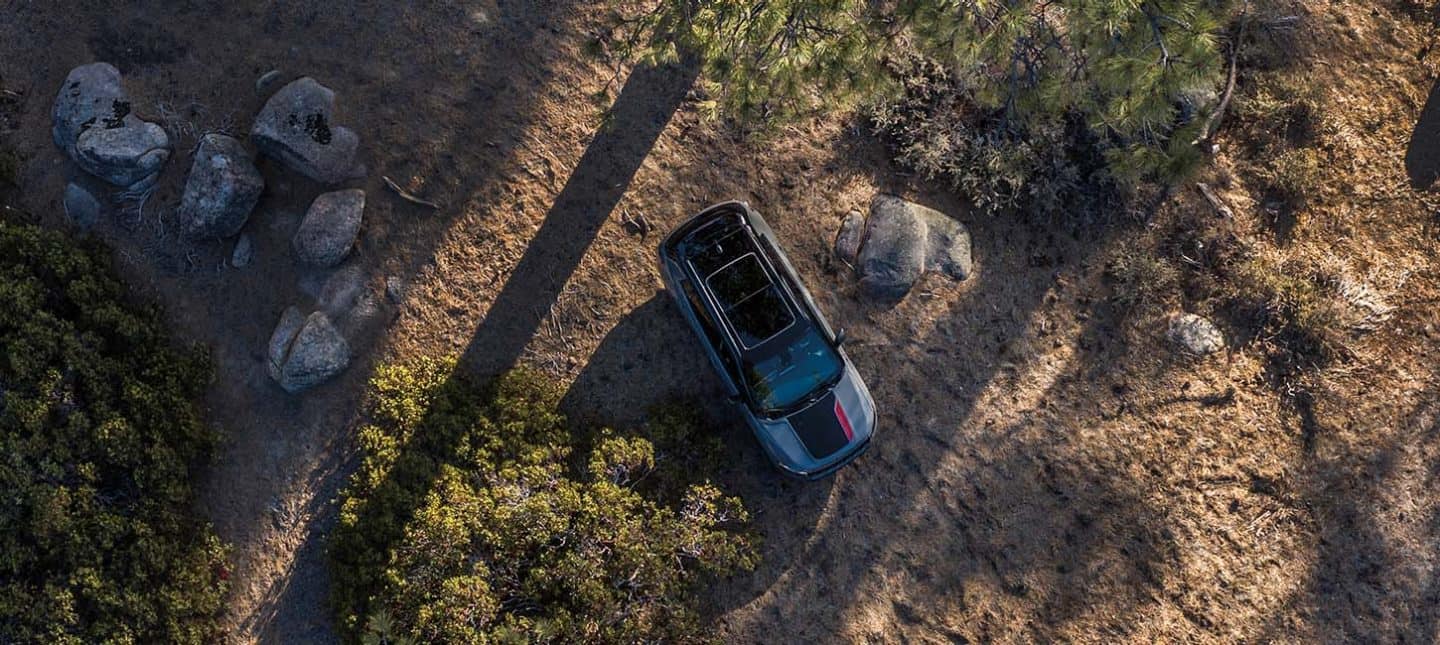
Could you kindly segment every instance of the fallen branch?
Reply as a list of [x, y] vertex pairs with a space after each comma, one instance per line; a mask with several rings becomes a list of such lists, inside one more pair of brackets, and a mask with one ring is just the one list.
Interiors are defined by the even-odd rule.
[[1217, 213], [1223, 218], [1230, 219], [1234, 219], [1234, 213], [1232, 209], [1226, 205], [1214, 191], [1206, 183], [1197, 183], [1197, 187], [1206, 200]]
[[397, 194], [403, 200], [421, 206], [436, 210], [440, 210], [440, 206], [436, 203], [419, 197], [402, 188], [387, 176], [382, 176], [382, 179], [388, 188]]

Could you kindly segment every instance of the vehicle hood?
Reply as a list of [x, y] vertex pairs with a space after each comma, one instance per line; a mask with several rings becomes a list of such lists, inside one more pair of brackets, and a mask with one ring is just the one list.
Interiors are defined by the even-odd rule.
[[804, 408], [783, 418], [763, 422], [762, 429], [770, 438], [782, 463], [792, 470], [809, 472], [844, 458], [850, 447], [865, 444], [874, 430], [874, 404], [866, 387], [847, 362], [845, 373], [832, 389]]

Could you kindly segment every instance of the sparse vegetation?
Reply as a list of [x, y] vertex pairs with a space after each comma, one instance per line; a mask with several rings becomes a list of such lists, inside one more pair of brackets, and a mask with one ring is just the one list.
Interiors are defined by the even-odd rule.
[[1231, 274], [1224, 298], [1237, 312], [1239, 320], [1251, 321], [1260, 336], [1274, 341], [1284, 363], [1293, 368], [1313, 368], [1347, 356], [1348, 332], [1344, 323], [1344, 302], [1338, 290], [1336, 278], [1323, 272], [1303, 255], [1290, 255], [1278, 250], [1260, 247], [1252, 249]]
[[0, 485], [6, 492], [0, 517], [0, 642], [95, 643], [214, 643], [216, 620], [225, 586], [224, 549], [209, 528], [191, 514], [193, 469], [205, 460], [215, 439], [192, 404], [210, 378], [205, 357], [173, 349], [156, 311], [127, 304], [125, 293], [97, 249], [82, 249], [59, 234], [0, 219], [0, 391]]
[[706, 640], [688, 592], [698, 577], [753, 566], [755, 556], [745, 535], [734, 531], [748, 520], [740, 501], [707, 484], [689, 484], [688, 462], [674, 457], [677, 441], [687, 441], [682, 417], [662, 413], [648, 431], [662, 447], [643, 436], [600, 431], [582, 449], [556, 410], [556, 388], [534, 373], [513, 372], [484, 389], [453, 373], [454, 361], [422, 361], [414, 365], [382, 367], [372, 382], [372, 423], [359, 434], [365, 459], [346, 490], [332, 552], [337, 608], [345, 633], [364, 642], [684, 642]]
[[1125, 247], [1118, 251], [1106, 266], [1106, 274], [1113, 288], [1112, 299], [1127, 310], [1142, 310], [1160, 303], [1165, 296], [1173, 292], [1179, 284], [1180, 272], [1169, 260], [1143, 247]]

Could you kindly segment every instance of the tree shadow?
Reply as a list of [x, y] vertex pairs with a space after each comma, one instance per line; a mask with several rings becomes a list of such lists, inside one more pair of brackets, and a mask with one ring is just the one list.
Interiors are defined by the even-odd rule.
[[1405, 154], [1405, 168], [1413, 190], [1428, 190], [1440, 177], [1440, 80], [1437, 80], [1430, 91], [1426, 103], [1414, 128]]
[[[1440, 482], [1440, 393], [1432, 389], [1423, 394], [1417, 406], [1393, 431], [1389, 442], [1370, 451], [1364, 445], [1332, 447], [1324, 451], [1307, 450], [1299, 499], [1292, 502], [1305, 510], [1315, 524], [1318, 553], [1305, 584], [1289, 599], [1286, 613], [1301, 616], [1316, 636], [1328, 642], [1433, 642], [1440, 634], [1440, 505], [1426, 497]], [[1293, 635], [1294, 627], [1277, 619], [1266, 626], [1270, 636]]]
[[[1115, 317], [1072, 283], [1127, 230], [1121, 223], [1064, 229], [1031, 217], [995, 218], [969, 218], [977, 272], [958, 289], [929, 276], [896, 306], [841, 297], [828, 317], [851, 332], [850, 353], [876, 398], [881, 425], [871, 452], [839, 473], [812, 530], [784, 545], [789, 559], [749, 581], [741, 577], [716, 592], [723, 603], [742, 610], [727, 616], [731, 639], [765, 641], [777, 625], [787, 625], [787, 637], [798, 640], [929, 638], [940, 634], [958, 640], [1059, 637], [1044, 630], [1100, 610], [1121, 616], [1145, 601], [1175, 550], [1163, 516], [1133, 483], [1116, 474], [1090, 471], [1066, 460], [1079, 447], [1053, 436], [1043, 419], [1059, 424], [1055, 399], [1067, 387], [1078, 389], [1104, 371], [1107, 357], [1124, 349], [1114, 337]], [[1010, 612], [1020, 605], [1034, 611], [1031, 617], [1016, 617], [1019, 632], [985, 635], [954, 621], [989, 602]], [[1059, 331], [1082, 346], [1072, 364], [1059, 369], [1041, 362], [1054, 343], [1064, 343]], [[967, 212], [953, 196], [934, 192], [916, 200], [946, 212]], [[848, 293], [853, 277], [842, 271], [813, 288]], [[1083, 316], [1078, 324], [1053, 318], [1060, 301], [1073, 301]], [[1042, 390], [1020, 380], [1033, 371], [1056, 379]], [[1107, 590], [1134, 589], [1105, 599], [1091, 594], [1100, 580]], [[1039, 395], [1028, 403], [1008, 400], [1026, 389]], [[938, 312], [926, 303], [939, 296], [950, 302]], [[913, 186], [888, 188], [903, 195], [917, 192]], [[1000, 409], [1016, 417], [992, 417]]]
[[[787, 569], [799, 546], [812, 532], [830, 496], [835, 478], [806, 483], [783, 476], [770, 462], [746, 424], [728, 404], [720, 382], [702, 353], [701, 346], [666, 293], [661, 291], [628, 314], [605, 336], [565, 395], [559, 407], [568, 417], [600, 426], [634, 427], [640, 425], [654, 406], [677, 402], [696, 407], [707, 419], [706, 427], [720, 436], [719, 464], [702, 464], [697, 476], [712, 476], [725, 493], [741, 497], [752, 514], [751, 528], [759, 537], [761, 561], [756, 571], [732, 576], [729, 583], [741, 582], [750, 589], [766, 589]], [[746, 595], [705, 593], [704, 614], [715, 617], [746, 601]]]
[[[605, 124], [588, 148], [546, 216], [540, 228], [460, 356], [456, 374], [451, 378], [488, 379], [515, 367], [575, 269], [697, 76], [698, 67], [684, 63], [658, 67], [642, 67], [633, 71], [604, 120]], [[387, 553], [398, 543], [416, 508], [399, 508], [380, 500], [419, 499], [432, 487], [440, 466], [459, 446], [441, 444], [445, 438], [421, 436], [410, 439], [420, 446], [416, 453], [435, 457], [411, 462], [407, 468], [393, 467], [376, 489], [383, 492], [358, 510], [357, 526], [393, 528], [389, 531], [377, 530], [364, 536], [371, 553]], [[338, 562], [337, 567], [373, 567], [376, 563]], [[430, 423], [422, 420], [416, 427], [425, 428]], [[426, 414], [444, 414], [433, 409]]]

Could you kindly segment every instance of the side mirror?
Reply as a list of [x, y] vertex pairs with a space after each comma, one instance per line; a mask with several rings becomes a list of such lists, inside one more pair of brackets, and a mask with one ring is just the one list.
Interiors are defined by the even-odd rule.
[[848, 339], [848, 337], [845, 329], [841, 328], [835, 334], [834, 338], [834, 342], [837, 346], [844, 345]]

